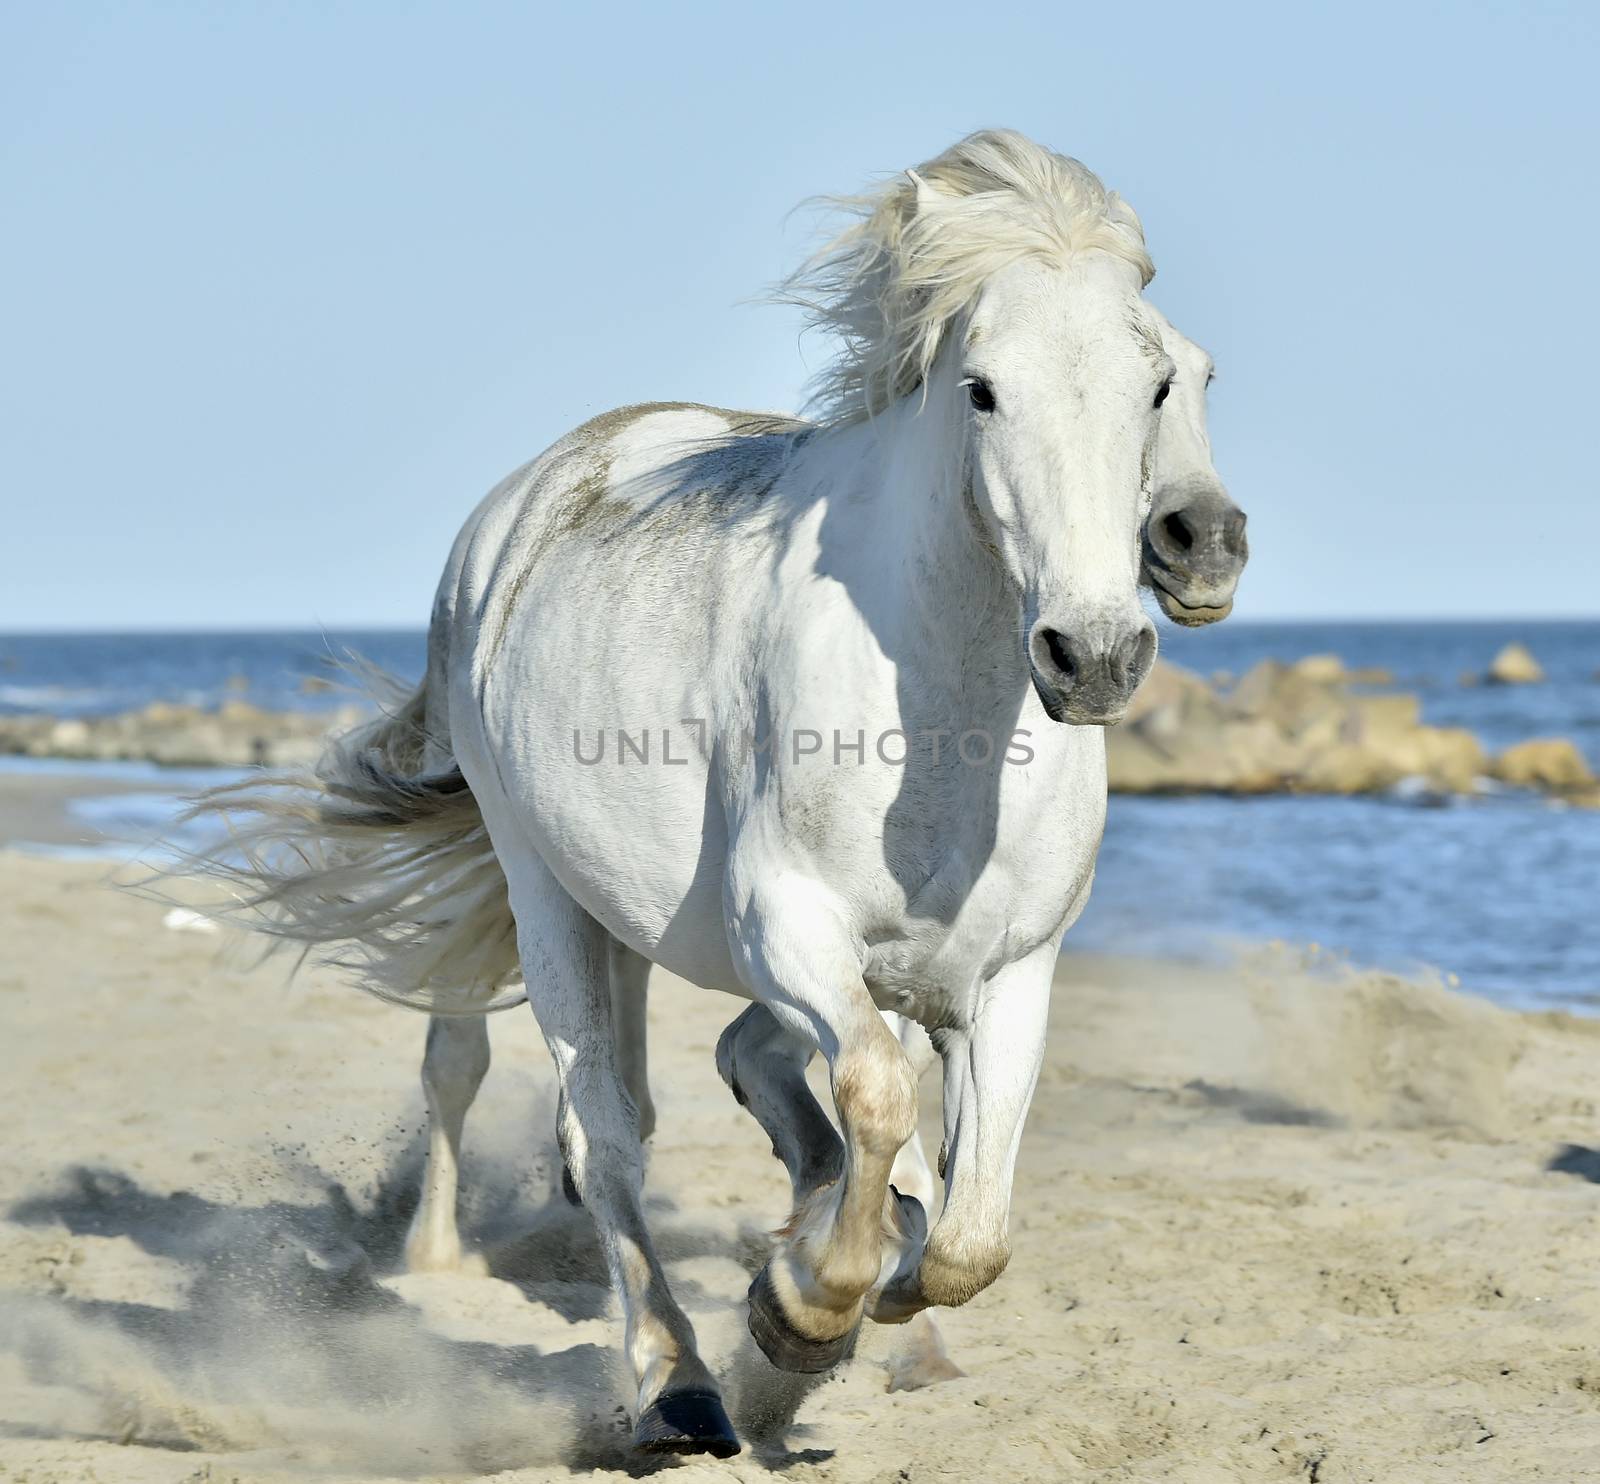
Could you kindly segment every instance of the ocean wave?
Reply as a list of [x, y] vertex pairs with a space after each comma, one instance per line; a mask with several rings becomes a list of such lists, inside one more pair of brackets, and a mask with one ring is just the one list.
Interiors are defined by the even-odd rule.
[[120, 703], [117, 692], [94, 688], [77, 688], [52, 684], [35, 685], [19, 684], [0, 684], [0, 709], [22, 712], [78, 713], [116, 709]]

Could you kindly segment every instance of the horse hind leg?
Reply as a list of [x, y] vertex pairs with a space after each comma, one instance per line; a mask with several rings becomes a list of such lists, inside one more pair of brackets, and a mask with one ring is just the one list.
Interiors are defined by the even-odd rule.
[[528, 996], [556, 1068], [559, 1086], [558, 1139], [572, 1181], [593, 1219], [624, 1317], [626, 1350], [638, 1387], [634, 1447], [647, 1453], [732, 1455], [740, 1450], [716, 1384], [697, 1351], [692, 1324], [672, 1296], [643, 1215], [643, 1160], [635, 1105], [620, 1072], [608, 984], [608, 934], [567, 895], [537, 856], [529, 849], [506, 863]]
[[459, 1232], [458, 1203], [461, 1142], [465, 1119], [491, 1062], [487, 1024], [483, 1017], [434, 1017], [430, 1018], [421, 1076], [429, 1117], [429, 1136], [420, 1199], [404, 1245], [407, 1271], [450, 1271], [484, 1275], [488, 1266], [480, 1253], [464, 1252]]
[[[652, 1137], [656, 1124], [656, 1113], [648, 1082], [647, 1025], [649, 960], [615, 938], [608, 939], [607, 967], [619, 1072], [637, 1111], [638, 1137], [643, 1144]], [[570, 1170], [563, 1164], [562, 1177], [563, 1193], [573, 1206], [582, 1204]]]

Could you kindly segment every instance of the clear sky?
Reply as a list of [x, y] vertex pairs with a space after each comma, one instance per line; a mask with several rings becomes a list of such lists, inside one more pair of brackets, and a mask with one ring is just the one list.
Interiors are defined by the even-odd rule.
[[1596, 614], [1600, 515], [1594, 475], [1599, 7], [1573, 4], [1010, 4], [561, 6], [454, 4], [50, 4], [2, 0], [0, 36], [0, 629], [421, 625], [453, 533], [487, 487], [589, 414], [626, 401], [662, 398], [791, 409], [823, 346], [798, 343], [793, 314], [747, 302], [814, 242], [815, 220], [789, 207], [922, 160], [976, 126], [1009, 125], [1084, 160], [1140, 210], [1159, 270], [1150, 297], [1219, 360], [1211, 414], [1218, 466], [1251, 517], [1253, 557], [1237, 610], [1243, 616]]

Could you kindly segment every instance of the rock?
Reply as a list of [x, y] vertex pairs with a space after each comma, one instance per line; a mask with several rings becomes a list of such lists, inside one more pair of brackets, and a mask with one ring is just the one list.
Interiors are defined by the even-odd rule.
[[306, 766], [317, 761], [328, 731], [346, 729], [370, 718], [370, 712], [343, 706], [333, 715], [304, 712], [270, 712], [233, 698], [211, 713], [189, 706], [157, 702], [136, 711], [109, 716], [61, 719], [39, 715], [0, 716], [0, 753], [105, 760], [141, 760], [169, 766]]
[[1291, 668], [1293, 672], [1316, 684], [1335, 684], [1346, 680], [1346, 671], [1342, 660], [1336, 654], [1316, 654], [1297, 660]]
[[149, 723], [158, 725], [181, 724], [189, 724], [199, 719], [205, 714], [199, 707], [157, 701], [150, 703], [140, 711], [132, 715]]
[[1505, 783], [1523, 787], [1537, 787], [1559, 792], [1577, 792], [1593, 788], [1597, 781], [1581, 751], [1568, 738], [1532, 739], [1509, 748], [1493, 761], [1492, 776]]
[[1349, 703], [1348, 726], [1352, 739], [1380, 745], [1392, 745], [1399, 739], [1417, 730], [1421, 724], [1421, 707], [1417, 696], [1403, 695], [1353, 697]]
[[225, 723], [249, 726], [257, 726], [266, 721], [272, 720], [270, 714], [248, 702], [240, 700], [227, 700], [218, 708], [217, 715]]
[[1288, 668], [1278, 661], [1269, 659], [1254, 665], [1233, 687], [1225, 698], [1228, 708], [1238, 714], [1253, 714], [1269, 706]]
[[1543, 670], [1529, 650], [1521, 644], [1515, 642], [1505, 646], [1497, 655], [1491, 664], [1485, 678], [1492, 684], [1525, 684], [1542, 682], [1545, 678]]
[[1176, 665], [1159, 659], [1133, 697], [1123, 724], [1135, 724], [1148, 714], [1168, 708], [1176, 708], [1180, 713], [1201, 705], [1215, 709], [1215, 698], [1211, 689], [1201, 677]]
[[55, 723], [49, 731], [50, 746], [60, 754], [70, 755], [79, 753], [89, 745], [91, 738], [90, 728], [85, 721], [78, 719], [67, 719]]
[[1166, 666], [1130, 711], [1130, 721], [1107, 736], [1109, 779], [1115, 791], [1147, 793], [1218, 792], [1241, 794], [1268, 792], [1358, 794], [1384, 792], [1409, 779], [1416, 788], [1438, 796], [1476, 791], [1489, 764], [1478, 740], [1469, 732], [1425, 726], [1418, 697], [1407, 694], [1351, 694], [1347, 685], [1358, 676], [1374, 682], [1382, 672], [1353, 672], [1332, 656], [1312, 656], [1291, 666], [1268, 660], [1254, 667], [1231, 690], [1219, 695], [1194, 675]]
[[1349, 795], [1379, 792], [1397, 783], [1406, 773], [1379, 749], [1357, 742], [1341, 742], [1313, 754], [1303, 762], [1290, 781], [1294, 792]]
[[1456, 793], [1475, 792], [1478, 781], [1488, 770], [1488, 758], [1477, 736], [1463, 729], [1420, 727], [1412, 742], [1414, 766], [1407, 770], [1408, 774], [1425, 778], [1435, 786]]
[[1378, 686], [1393, 685], [1394, 674], [1384, 667], [1347, 667], [1339, 656], [1332, 654], [1316, 654], [1302, 658], [1289, 667], [1291, 672], [1318, 685], [1359, 685]]

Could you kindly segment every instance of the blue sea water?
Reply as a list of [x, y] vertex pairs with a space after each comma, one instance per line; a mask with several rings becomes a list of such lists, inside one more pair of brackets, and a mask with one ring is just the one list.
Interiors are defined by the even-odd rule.
[[244, 699], [267, 709], [329, 709], [350, 698], [342, 689], [326, 690], [319, 682], [346, 683], [336, 666], [353, 652], [398, 676], [419, 676], [425, 659], [425, 635], [419, 630], [372, 630], [355, 632], [41, 634], [0, 636], [0, 714], [43, 712], [64, 716], [91, 716], [138, 708], [154, 701], [213, 707], [228, 699]]
[[[1569, 809], [1529, 794], [1507, 793], [1435, 806], [1405, 798], [1113, 798], [1094, 895], [1067, 948], [1198, 957], [1223, 955], [1242, 941], [1314, 942], [1355, 962], [1407, 971], [1425, 965], [1459, 977], [1462, 987], [1512, 1005], [1600, 1009], [1600, 812]], [[1181, 633], [1162, 626], [1165, 657], [1204, 674], [1240, 674], [1262, 659], [1335, 652], [1351, 666], [1389, 669], [1398, 688], [1418, 694], [1429, 723], [1470, 728], [1493, 750], [1534, 736], [1568, 736], [1600, 767], [1600, 622], [1268, 624], [1233, 620], [1208, 630]], [[399, 675], [415, 676], [424, 662], [421, 632], [0, 637], [0, 710], [88, 715], [164, 700], [209, 705], [237, 696], [266, 707], [333, 706], [342, 695], [302, 689], [306, 677], [329, 675], [329, 659], [352, 649]], [[85, 819], [120, 839], [156, 835], [198, 776], [187, 774], [161, 793], [83, 798], [75, 806]], [[1526, 643], [1547, 671], [1547, 683], [1519, 688], [1461, 684], [1463, 674], [1481, 674], [1503, 643]], [[107, 765], [25, 764], [74, 769]]]

